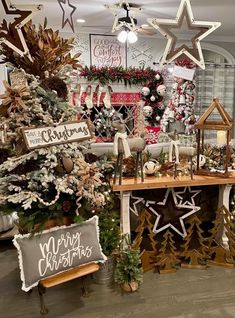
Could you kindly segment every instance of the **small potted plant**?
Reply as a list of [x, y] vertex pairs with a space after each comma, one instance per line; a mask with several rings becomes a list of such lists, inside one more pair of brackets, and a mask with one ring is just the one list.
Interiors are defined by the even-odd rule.
[[105, 208], [99, 215], [99, 224], [100, 240], [100, 244], [102, 248], [103, 253], [108, 257], [104, 264], [100, 264], [100, 270], [94, 274], [95, 281], [100, 284], [108, 284], [113, 282], [114, 260], [113, 253], [117, 249], [120, 242], [120, 231], [119, 220], [115, 211], [109, 211]]
[[114, 278], [115, 282], [119, 284], [124, 291], [129, 292], [134, 292], [138, 289], [140, 284], [143, 280], [143, 270], [141, 266], [140, 254], [139, 250], [132, 247], [130, 243], [130, 239], [126, 236], [124, 236], [120, 249], [117, 255], [116, 264], [114, 274]]

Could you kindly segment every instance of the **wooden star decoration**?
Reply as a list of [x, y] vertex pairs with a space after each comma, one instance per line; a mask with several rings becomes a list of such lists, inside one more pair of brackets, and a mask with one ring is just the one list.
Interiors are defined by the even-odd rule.
[[77, 8], [69, 2], [71, 1], [69, 0], [57, 0], [63, 12], [62, 23], [62, 30], [68, 22], [69, 25], [74, 33], [74, 26], [73, 19], [73, 15]]
[[184, 204], [178, 204], [176, 196], [174, 189], [170, 188], [166, 191], [164, 200], [162, 202], [148, 201], [147, 200], [146, 207], [157, 216], [153, 229], [153, 232], [157, 234], [158, 233], [168, 228], [172, 228], [176, 233], [183, 237], [187, 237], [187, 233], [185, 228], [184, 219], [195, 213], [200, 210], [200, 207]]
[[27, 55], [30, 60], [32, 61], [22, 30], [23, 26], [32, 19], [33, 16], [39, 12], [42, 8], [41, 4], [36, 6], [35, 5], [28, 7], [27, 5], [27, 9], [21, 10], [21, 6], [16, 7], [6, 0], [1, 0], [4, 10], [7, 15], [16, 15], [14, 23], [9, 23], [4, 19], [0, 26], [0, 44], [5, 44], [15, 52], [19, 54], [20, 56]]
[[180, 191], [176, 192], [175, 190], [176, 197], [180, 200], [179, 203], [180, 204], [187, 204], [191, 206], [195, 206], [195, 202], [194, 198], [203, 190], [196, 190], [198, 189], [192, 190], [191, 187], [185, 187], [183, 191]]
[[[205, 64], [200, 41], [202, 40], [218, 28], [222, 24], [219, 22], [195, 21], [194, 18], [190, 2], [190, 0], [182, 0], [178, 10], [175, 20], [171, 19], [159, 19], [151, 18], [147, 19], [148, 23], [158, 30], [162, 35], [168, 39], [167, 43], [161, 62], [162, 65], [169, 63], [176, 59], [182, 55], [185, 55], [196, 64], [203, 69], [205, 69]], [[180, 29], [183, 23], [184, 19], [186, 19], [187, 25], [189, 30], [193, 30], [198, 31], [196, 35], [191, 38], [192, 48], [191, 48], [186, 44], [182, 44], [177, 48], [178, 37], [173, 33], [172, 29]]]
[[134, 213], [137, 217], [139, 214], [138, 210], [137, 208], [138, 204], [144, 203], [145, 201], [146, 200], [142, 197], [138, 197], [134, 196], [131, 193], [130, 199], [131, 203], [130, 201], [130, 208], [129, 208], [132, 213]]

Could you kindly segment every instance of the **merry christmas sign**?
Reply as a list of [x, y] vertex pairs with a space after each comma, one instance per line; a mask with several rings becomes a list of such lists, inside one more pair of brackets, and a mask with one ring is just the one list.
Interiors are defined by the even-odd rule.
[[31, 234], [21, 235], [16, 235], [13, 241], [14, 244], [18, 250], [19, 259], [21, 272], [22, 288], [26, 292], [36, 286], [41, 279], [48, 277], [75, 267], [93, 262], [104, 262], [107, 258], [102, 252], [99, 241], [98, 217], [96, 216], [81, 224], [75, 224], [68, 227], [64, 226], [55, 228], [38, 233], [31, 237]]
[[110, 67], [116, 67], [121, 66], [126, 67], [126, 46], [118, 41], [116, 36], [112, 36], [98, 35], [92, 34], [90, 35], [91, 57], [91, 64], [100, 68], [105, 66]]
[[41, 127], [33, 128], [27, 128], [23, 129], [23, 135], [27, 148], [30, 149], [46, 147], [70, 142], [81, 141], [92, 138], [92, 134], [89, 128], [87, 121], [80, 121], [76, 122], [72, 122], [66, 123], [56, 126]]

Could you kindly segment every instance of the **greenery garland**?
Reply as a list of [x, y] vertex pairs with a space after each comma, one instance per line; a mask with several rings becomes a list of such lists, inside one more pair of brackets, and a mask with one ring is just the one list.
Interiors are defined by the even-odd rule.
[[150, 68], [142, 69], [144, 68], [138, 68], [130, 67], [126, 69], [122, 67], [103, 67], [99, 68], [95, 66], [88, 67], [84, 66], [79, 76], [86, 78], [89, 82], [93, 81], [97, 81], [104, 85], [110, 84], [115, 82], [127, 84], [132, 85], [144, 85], [155, 80], [156, 75], [160, 73]]

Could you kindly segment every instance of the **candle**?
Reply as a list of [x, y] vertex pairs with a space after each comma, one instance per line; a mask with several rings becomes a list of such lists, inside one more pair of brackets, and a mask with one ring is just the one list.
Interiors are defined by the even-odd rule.
[[227, 136], [227, 132], [225, 131], [217, 131], [217, 145], [224, 145], [226, 144]]

